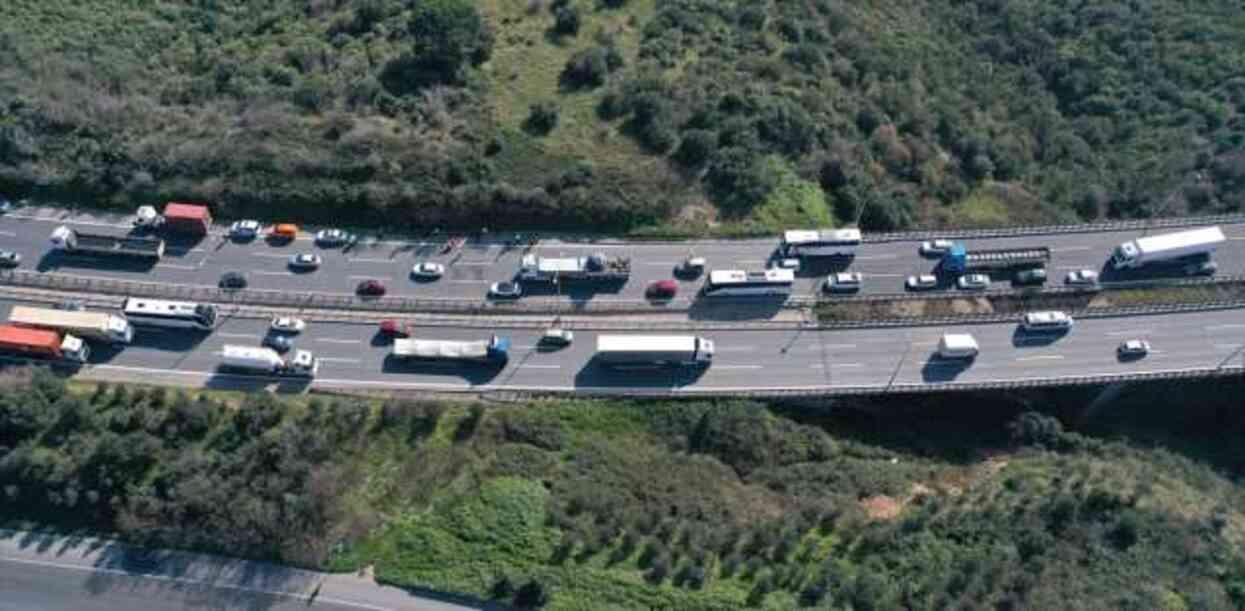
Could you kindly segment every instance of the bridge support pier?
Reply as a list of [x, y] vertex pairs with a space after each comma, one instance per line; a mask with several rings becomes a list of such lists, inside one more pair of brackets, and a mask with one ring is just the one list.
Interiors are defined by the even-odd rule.
[[1081, 413], [1077, 428], [1082, 428], [1088, 424], [1101, 410], [1105, 408], [1119, 396], [1129, 383], [1125, 381], [1121, 381], [1112, 383], [1103, 388], [1089, 403]]

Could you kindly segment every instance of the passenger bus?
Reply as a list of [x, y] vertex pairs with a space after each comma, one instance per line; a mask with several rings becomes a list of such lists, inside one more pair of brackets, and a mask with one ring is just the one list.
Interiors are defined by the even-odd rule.
[[822, 256], [831, 256], [842, 257], [853, 256], [862, 239], [860, 229], [848, 229], [822, 230], [792, 230], [784, 232], [781, 247], [781, 251], [785, 257]]
[[711, 271], [702, 293], [707, 297], [730, 296], [785, 296], [790, 294], [795, 278], [794, 270], [777, 268], [760, 271], [720, 270]]
[[218, 309], [216, 305], [188, 302], [168, 301], [137, 297], [129, 297], [124, 303], [123, 312], [129, 321], [135, 325], [186, 328], [207, 331], [214, 329], [218, 321]]

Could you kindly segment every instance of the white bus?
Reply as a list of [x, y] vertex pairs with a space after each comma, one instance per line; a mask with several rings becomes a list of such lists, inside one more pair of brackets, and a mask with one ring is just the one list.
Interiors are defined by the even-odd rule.
[[216, 327], [218, 319], [218, 310], [216, 305], [187, 302], [169, 301], [137, 297], [126, 298], [122, 311], [131, 323], [138, 325], [186, 328], [209, 331]]
[[761, 296], [790, 295], [795, 277], [794, 271], [790, 269], [774, 268], [761, 271], [719, 270], [711, 271], [703, 292], [706, 297], [727, 296]]
[[819, 256], [835, 256], [840, 257], [853, 256], [862, 239], [860, 229], [851, 228], [849, 229], [821, 230], [791, 230], [784, 232], [781, 245], [781, 251], [785, 257]]

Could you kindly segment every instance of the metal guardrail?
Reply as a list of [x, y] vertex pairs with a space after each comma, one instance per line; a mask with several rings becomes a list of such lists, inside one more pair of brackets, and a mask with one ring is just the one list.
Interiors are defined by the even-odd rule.
[[1123, 220], [1071, 225], [1026, 226], [1002, 228], [967, 230], [930, 230], [868, 234], [861, 236], [864, 243], [875, 243], [924, 240], [940, 238], [951, 239], [980, 239], [1014, 237], [1030, 235], [1045, 235], [1104, 232], [1172, 228], [1204, 225], [1245, 223], [1245, 214], [1226, 214], [1195, 217]]

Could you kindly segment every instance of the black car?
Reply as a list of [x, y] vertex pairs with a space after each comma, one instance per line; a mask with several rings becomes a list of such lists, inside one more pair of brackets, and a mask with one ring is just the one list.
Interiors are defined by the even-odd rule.
[[1025, 285], [1033, 285], [1046, 283], [1047, 277], [1047, 271], [1043, 268], [1035, 268], [1018, 271], [1015, 275], [1015, 280], [1016, 284]]
[[377, 297], [382, 296], [386, 293], [386, 289], [383, 283], [377, 280], [372, 279], [370, 280], [365, 280], [359, 283], [356, 288], [356, 292], [360, 295], [365, 296], [373, 296]]
[[11, 251], [0, 251], [0, 266], [5, 267], [17, 267], [20, 263], [22, 259], [21, 255], [19, 253]]
[[281, 334], [268, 334], [261, 343], [265, 346], [271, 348], [279, 353], [284, 353], [292, 348], [294, 341], [290, 336]]
[[246, 276], [241, 272], [231, 271], [223, 274], [219, 282], [219, 287], [225, 289], [242, 289], [246, 288], [248, 283]]

